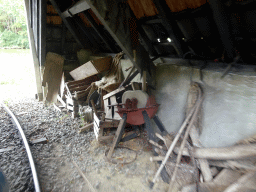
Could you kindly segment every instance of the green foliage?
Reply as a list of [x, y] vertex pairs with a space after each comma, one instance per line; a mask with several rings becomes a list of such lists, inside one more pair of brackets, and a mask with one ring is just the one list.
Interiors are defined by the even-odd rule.
[[27, 33], [26, 20], [25, 13], [24, 4], [23, 0], [13, 0], [15, 1], [7, 0], [0, 0], [0, 47], [14, 47], [25, 48], [29, 48], [29, 45]]
[[1, 47], [17, 47], [25, 49], [25, 48], [28, 49], [29, 47], [28, 39], [27, 36], [22, 35], [12, 32], [13, 31], [4, 30], [4, 31], [0, 33], [0, 43]]

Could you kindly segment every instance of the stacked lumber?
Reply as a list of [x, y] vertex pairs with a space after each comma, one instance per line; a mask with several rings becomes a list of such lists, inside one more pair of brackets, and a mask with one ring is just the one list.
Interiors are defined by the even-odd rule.
[[[61, 105], [56, 105], [59, 103], [55, 103], [55, 107], [58, 111], [62, 111], [66, 110], [72, 113], [72, 117], [77, 117], [79, 113], [79, 106], [82, 107], [88, 105], [91, 107], [89, 100], [93, 99], [96, 104], [96, 107], [99, 108], [104, 109], [103, 101], [103, 97], [106, 93], [115, 89], [119, 86], [122, 79], [122, 74], [120, 63], [121, 58], [123, 55], [122, 51], [114, 57], [113, 60], [111, 56], [93, 60], [89, 61], [77, 68], [69, 72], [73, 79], [73, 81], [65, 82], [65, 77], [63, 72], [60, 82], [60, 91], [57, 99]], [[106, 72], [100, 81], [100, 75], [104, 72]]]

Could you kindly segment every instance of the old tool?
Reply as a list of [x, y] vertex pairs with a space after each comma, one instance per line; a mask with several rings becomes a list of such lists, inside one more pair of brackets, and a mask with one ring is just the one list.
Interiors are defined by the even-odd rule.
[[121, 116], [122, 120], [121, 120], [117, 130], [114, 138], [113, 143], [109, 151], [107, 156], [110, 160], [114, 151], [114, 149], [118, 144], [120, 142], [125, 126], [126, 122], [132, 125], [140, 125], [145, 124], [145, 128], [149, 139], [152, 142], [156, 142], [158, 141], [156, 137], [155, 136], [154, 131], [151, 125], [150, 119], [154, 119], [157, 125], [159, 125], [159, 128], [161, 132], [166, 132], [161, 123], [159, 119], [160, 118], [155, 117], [157, 111], [159, 106], [160, 105], [156, 103], [154, 95], [149, 97], [145, 92], [144, 92], [140, 90], [135, 90], [137, 91], [127, 91], [123, 94], [122, 99], [122, 104], [116, 105], [118, 109], [117, 113]]

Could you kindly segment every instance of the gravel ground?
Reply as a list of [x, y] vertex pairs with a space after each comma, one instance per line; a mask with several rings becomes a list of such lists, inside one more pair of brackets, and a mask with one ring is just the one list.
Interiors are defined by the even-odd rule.
[[[38, 144], [30, 146], [33, 154], [37, 169], [42, 191], [72, 191], [76, 192], [83, 191], [90, 191], [89, 185], [79, 173], [74, 165], [73, 161], [75, 161], [95, 191], [166, 191], [168, 184], [164, 183], [160, 177], [152, 190], [150, 190], [148, 180], [152, 179], [158, 167], [155, 163], [150, 162], [149, 158], [153, 154], [144, 148], [137, 149], [135, 144], [137, 152], [137, 158], [133, 163], [127, 164], [112, 164], [105, 160], [104, 156], [107, 146], [99, 144], [95, 139], [93, 129], [78, 135], [78, 130], [83, 124], [79, 118], [73, 120], [70, 114], [63, 114], [56, 111], [53, 106], [45, 107], [42, 103], [30, 98], [18, 100], [9, 100], [7, 104], [19, 119], [21, 125], [24, 130], [28, 140], [35, 138], [45, 137], [49, 140], [47, 144]], [[13, 177], [17, 180], [23, 177], [23, 173], [29, 175], [28, 166], [24, 170], [20, 172], [15, 169], [28, 160], [24, 156], [23, 152], [10, 158], [12, 151], [0, 154], [1, 156], [6, 158], [5, 163], [1, 163], [1, 167], [7, 175], [14, 170]], [[1, 107], [1, 138], [11, 134], [8, 130], [9, 125]], [[122, 149], [117, 149], [115, 153], [115, 157], [122, 159], [126, 157], [130, 157], [134, 154], [128, 150]], [[9, 145], [15, 146], [15, 151], [23, 151], [18, 142], [9, 143]], [[13, 158], [16, 159], [14, 167], [9, 166], [6, 161], [12, 161]], [[138, 142], [143, 143], [142, 138], [132, 140]], [[18, 186], [22, 188], [22, 182]], [[11, 182], [13, 186], [13, 180]], [[31, 184], [31, 181], [27, 182]]]
[[28, 191], [33, 191], [33, 184], [31, 172], [30, 167], [26, 153], [26, 151], [21, 138], [19, 136], [19, 132], [16, 128], [16, 126], [12, 124], [11, 118], [5, 112], [3, 108], [1, 108], [0, 111], [1, 116], [0, 117], [1, 126], [0, 133], [0, 148], [5, 149], [10, 147], [14, 147], [9, 151], [0, 153], [0, 166], [4, 174], [9, 182], [9, 189], [11, 192]]
[[[130, 146], [137, 151], [137, 158], [133, 163], [125, 165], [120, 163], [115, 165], [105, 160], [104, 154], [108, 146], [98, 144], [92, 130], [78, 134], [78, 129], [84, 124], [78, 119], [72, 119], [70, 114], [62, 114], [58, 112], [51, 106], [47, 108], [40, 102], [33, 99], [36, 88], [32, 58], [28, 50], [24, 51], [19, 51], [1, 51], [0, 53], [2, 68], [0, 72], [0, 102], [4, 101], [16, 115], [19, 120], [28, 140], [39, 137], [47, 137], [49, 143], [45, 144], [37, 144], [30, 147], [32, 151], [37, 169], [42, 191], [78, 192], [81, 191], [100, 191], [104, 192], [109, 191], [166, 191], [168, 185], [160, 179], [155, 185], [153, 190], [149, 189], [148, 179], [152, 178], [157, 169], [157, 165], [149, 161], [149, 157], [153, 155], [147, 148], [143, 149], [141, 145], [148, 145], [142, 138], [137, 138], [131, 141]], [[0, 105], [0, 148], [14, 146], [14, 149], [8, 152], [0, 153], [0, 167], [7, 176], [12, 191], [25, 191], [21, 188], [27, 184], [27, 189], [33, 191], [32, 187], [31, 174], [28, 167], [28, 160], [24, 149], [17, 135], [17, 130], [11, 129], [12, 125]], [[132, 152], [118, 149], [115, 152], [116, 159], [128, 159], [135, 154]], [[74, 165], [73, 160], [74, 160], [92, 186], [94, 190], [89, 189], [89, 184], [82, 178]], [[16, 187], [12, 187], [17, 183], [20, 183]]]

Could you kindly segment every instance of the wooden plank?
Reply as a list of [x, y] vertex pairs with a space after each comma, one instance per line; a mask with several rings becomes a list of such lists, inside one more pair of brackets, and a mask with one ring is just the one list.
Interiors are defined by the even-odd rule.
[[123, 87], [121, 87], [103, 96], [103, 100], [105, 100], [110, 97], [114, 95], [123, 91], [125, 91], [125, 88]]
[[100, 127], [101, 129], [113, 127], [118, 127], [119, 123], [119, 121], [115, 120], [111, 121], [106, 121], [102, 122], [101, 120], [100, 125]]
[[54, 108], [58, 111], [61, 112], [61, 110], [54, 102], [53, 104]]
[[[238, 145], [229, 147], [211, 148], [200, 148], [192, 147], [192, 151], [194, 154], [195, 158], [199, 158], [215, 160], [224, 160], [241, 159], [251, 157], [255, 157], [256, 155], [256, 144], [252, 144], [250, 145]], [[187, 148], [184, 148], [182, 155], [189, 156], [189, 154]], [[174, 151], [175, 153], [179, 151], [179, 147], [175, 147]]]
[[138, 19], [144, 17], [153, 16], [158, 14], [156, 9], [152, 0], [128, 0], [128, 2], [135, 15]]
[[72, 97], [72, 95], [70, 91], [68, 86], [66, 85], [68, 84], [65, 84], [65, 88], [67, 93], [69, 97]]
[[65, 18], [67, 17], [71, 17], [76, 14], [88, 9], [90, 9], [90, 7], [86, 2], [85, 0], [81, 0], [77, 2], [73, 5], [73, 6], [65, 11], [60, 15], [63, 15], [61, 16]]
[[109, 40], [109, 39], [106, 35], [105, 33], [101, 28], [96, 22], [92, 16], [89, 11], [84, 11], [83, 13], [84, 15], [88, 20], [90, 24], [94, 29], [103, 41], [108, 48], [113, 52], [118, 52], [115, 46], [113, 41]]
[[146, 71], [143, 71], [143, 75], [142, 88], [142, 89], [145, 93], [147, 89], [146, 84]]
[[45, 87], [47, 82], [48, 87], [48, 91], [47, 93], [46, 100], [51, 103], [52, 102], [56, 103], [57, 101], [57, 97], [59, 90], [61, 82], [62, 73], [64, 62], [64, 58], [61, 56], [55, 53], [48, 52], [46, 56], [45, 69], [44, 69], [42, 85]]
[[[236, 181], [242, 174], [242, 172], [227, 169], [223, 169], [215, 178], [212, 182], [199, 183], [199, 191], [208, 192], [223, 192], [228, 186]], [[192, 192], [196, 191], [196, 184], [191, 184], [193, 185], [184, 186], [181, 191], [182, 192]]]
[[195, 9], [201, 6], [206, 3], [208, 2], [204, 0], [182, 0], [178, 1], [166, 0], [167, 7], [168, 6], [171, 10], [171, 12], [178, 12], [182, 11], [186, 9]]
[[93, 112], [94, 118], [94, 127], [93, 125], [95, 135], [96, 137], [97, 140], [98, 138], [100, 129], [99, 124], [100, 126], [100, 120], [96, 114], [94, 113]]
[[86, 88], [89, 89], [89, 92], [86, 100], [86, 104], [90, 105], [89, 104], [90, 100], [89, 102], [90, 97], [93, 93], [93, 92], [97, 90], [97, 85], [96, 87], [95, 83], [92, 83], [90, 87]]
[[227, 188], [226, 188], [224, 192], [235, 192], [256, 191], [256, 172], [254, 171], [252, 172], [246, 173], [246, 174], [240, 177], [237, 181], [232, 184]]
[[58, 13], [58, 15], [60, 15], [64, 23], [69, 30], [73, 36], [74, 38], [77, 42], [82, 48], [85, 48], [86, 42], [82, 40], [84, 39], [77, 29], [75, 28], [74, 27], [74, 26], [70, 20], [67, 20], [67, 18], [63, 17], [61, 12], [58, 6], [58, 5], [55, 0], [50, 0], [51, 4], [53, 5], [55, 9]]
[[77, 108], [76, 110], [75, 108], [74, 111], [72, 112], [72, 116], [73, 120], [75, 117], [79, 117], [78, 112]]
[[74, 105], [78, 104], [76, 103], [78, 102], [69, 97], [66, 97], [66, 103], [74, 106]]
[[159, 16], [162, 20], [164, 25], [167, 30], [169, 36], [174, 43], [174, 47], [179, 57], [182, 57], [184, 53], [181, 42], [182, 37], [181, 39], [182, 34], [178, 26], [176, 21], [172, 19], [173, 18], [168, 15], [170, 12], [170, 11], [165, 1], [153, 0], [156, 7], [159, 13]]
[[38, 55], [40, 65], [43, 66], [44, 66], [45, 61], [46, 57], [46, 35], [47, 31], [46, 26], [47, 20], [46, 22], [47, 6], [47, 2], [45, 1], [39, 0], [39, 19], [38, 17], [39, 23], [39, 57]]
[[79, 129], [78, 133], [80, 133], [90, 129], [93, 128], [94, 124], [95, 123], [91, 123]]
[[[120, 6], [120, 2], [116, 1], [106, 0], [108, 1], [100, 1], [101, 3], [94, 1], [86, 0], [89, 5], [94, 13], [104, 26], [123, 51], [128, 57], [136, 68], [141, 72], [142, 68], [147, 70], [151, 72], [154, 65], [152, 61], [150, 60], [148, 52], [145, 49], [139, 42], [139, 37], [136, 25], [136, 18], [131, 14], [132, 12], [128, 4], [122, 3], [121, 2], [122, 6]], [[147, 78], [148, 82], [152, 84], [152, 78], [149, 72], [148, 72]], [[134, 59], [133, 50], [136, 50], [137, 54], [136, 55], [136, 62]], [[124, 15], [123, 17], [120, 15]], [[108, 10], [111, 9], [112, 11]], [[150, 73], [153, 74], [155, 73]]]
[[98, 142], [102, 142], [109, 141], [114, 140], [112, 139], [116, 136], [112, 135], [108, 135], [110, 136], [99, 136], [98, 138]]
[[[104, 107], [103, 94], [106, 92], [102, 89], [100, 89], [100, 106], [101, 110], [105, 111], [104, 110]], [[104, 114], [104, 119], [105, 117], [105, 112]]]
[[[118, 107], [117, 106], [109, 107], [108, 106], [108, 100], [105, 100], [104, 103], [104, 108], [106, 109], [105, 113], [106, 111], [106, 117], [107, 119], [120, 120], [121, 118], [119, 114], [117, 113], [118, 109]], [[117, 105], [116, 98], [117, 97], [113, 96], [109, 98], [110, 104], [111, 105]], [[115, 114], [112, 114], [113, 113]]]
[[[213, 178], [211, 173], [209, 164], [207, 160], [205, 159], [198, 159], [199, 165], [200, 163], [200, 168], [202, 172], [204, 178], [204, 182], [205, 181], [207, 182], [212, 180]], [[191, 129], [190, 134], [191, 140], [192, 138], [193, 145], [201, 148], [203, 147], [201, 143], [200, 144], [199, 136], [199, 132], [195, 127], [194, 125]]]
[[90, 101], [93, 109], [94, 115], [95, 118], [97, 116], [98, 123], [97, 121], [99, 127], [99, 123], [101, 122], [99, 122], [97, 110], [95, 104], [93, 100]]
[[94, 113], [94, 121], [96, 122], [97, 126], [98, 127], [99, 127], [101, 122], [100, 121], [100, 120], [95, 112]]
[[106, 118], [108, 119], [112, 119], [119, 120], [121, 119], [120, 115], [117, 113], [115, 112], [119, 110], [118, 109], [117, 106], [114, 106], [114, 116], [112, 117], [113, 110], [112, 107], [108, 107], [108, 105], [115, 105], [117, 104], [115, 94], [117, 94], [121, 92], [124, 92], [125, 90], [124, 86], [119, 88], [103, 96], [104, 104], [104, 110], [106, 114]]
[[63, 98], [65, 90], [65, 80], [64, 71], [61, 78], [60, 90], [60, 94], [61, 98]]
[[200, 149], [194, 148], [194, 151], [195, 157], [199, 158], [214, 159], [218, 160], [220, 159], [224, 160], [231, 159], [240, 159], [249, 157], [256, 156], [256, 144], [251, 144], [253, 145], [240, 145], [228, 147], [216, 148], [198, 148]]
[[234, 169], [242, 169], [247, 170], [256, 171], [256, 166], [255, 166], [253, 161], [248, 160], [244, 160], [242, 159], [240, 160], [236, 160], [220, 161], [216, 161], [218, 160], [211, 161], [210, 159], [209, 164], [212, 166], [227, 168]]
[[66, 104], [63, 100], [58, 94], [57, 96], [57, 100], [64, 106], [66, 106]]
[[79, 86], [71, 88], [70, 89], [71, 92], [78, 91], [82, 91], [87, 89], [90, 85], [82, 85], [84, 86]]
[[108, 57], [107, 57], [95, 60], [90, 61], [77, 68], [70, 72], [70, 74], [73, 78], [75, 80], [81, 80], [88, 77], [95, 75], [108, 70], [110, 69], [110, 66], [112, 62], [112, 57], [110, 56]]
[[89, 86], [86, 90], [82, 91], [79, 91], [75, 92], [74, 97], [76, 100], [79, 100], [88, 96], [90, 92], [91, 88], [91, 86]]
[[29, 141], [33, 144], [46, 144], [48, 142], [47, 138], [43, 137], [43, 138], [36, 139], [32, 139]]
[[74, 111], [74, 107], [69, 105], [67, 105], [67, 109], [71, 111]]
[[122, 137], [122, 134], [124, 130], [126, 124], [127, 114], [124, 114], [123, 117], [120, 122], [116, 132], [115, 135], [111, 148], [109, 150], [107, 157], [108, 158], [110, 159], [112, 156], [115, 148], [118, 144], [120, 141]]
[[0, 153], [5, 152], [7, 152], [15, 148], [14, 146], [10, 146], [12, 147], [2, 148], [0, 149]]
[[91, 84], [91, 83], [99, 80], [98, 76], [96, 75], [86, 78], [82, 79], [83, 80], [71, 81], [67, 82], [66, 85], [71, 88], [74, 86], [79, 86], [79, 84], [85, 85], [86, 84]]
[[134, 91], [137, 90], [141, 90], [140, 85], [141, 83], [136, 82], [132, 82], [131, 84], [132, 88]]

